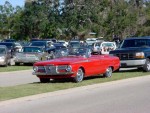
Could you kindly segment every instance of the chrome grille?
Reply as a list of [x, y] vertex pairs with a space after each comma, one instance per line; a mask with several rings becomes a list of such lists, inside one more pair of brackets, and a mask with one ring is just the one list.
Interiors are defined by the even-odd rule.
[[47, 73], [52, 74], [56, 74], [56, 66], [50, 65], [49, 66], [45, 66], [46, 72]]
[[44, 66], [38, 66], [38, 72], [43, 73], [47, 72], [46, 71]]
[[119, 53], [121, 54], [116, 54], [117, 58], [118, 56], [120, 60], [125, 60], [134, 59], [134, 54], [132, 53]]

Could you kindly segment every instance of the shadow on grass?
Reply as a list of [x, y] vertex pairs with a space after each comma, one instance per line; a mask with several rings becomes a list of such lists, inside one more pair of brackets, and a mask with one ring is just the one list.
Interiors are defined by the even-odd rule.
[[[65, 79], [62, 78], [60, 79], [51, 79], [50, 82], [47, 83], [77, 83], [75, 82], [74, 81], [72, 78], [63, 78]], [[101, 75], [97, 75], [95, 76], [89, 77], [85, 77], [83, 81], [94, 80], [95, 79], [106, 78]], [[41, 83], [39, 80], [39, 82], [29, 83], [32, 84], [43, 84], [45, 83]]]

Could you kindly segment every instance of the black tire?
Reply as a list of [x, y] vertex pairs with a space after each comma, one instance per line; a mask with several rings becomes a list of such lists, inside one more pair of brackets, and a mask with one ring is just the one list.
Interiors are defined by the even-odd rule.
[[74, 79], [74, 82], [78, 83], [79, 82], [83, 81], [84, 75], [84, 73], [82, 69], [80, 68], [79, 68]]
[[46, 83], [50, 82], [50, 79], [48, 78], [39, 78], [41, 83]]
[[105, 77], [111, 77], [112, 75], [112, 69], [113, 68], [109, 67], [105, 70], [107, 71], [102, 75]]
[[150, 70], [150, 60], [148, 59], [146, 59], [145, 65], [143, 67], [143, 71], [145, 72], [149, 72]]

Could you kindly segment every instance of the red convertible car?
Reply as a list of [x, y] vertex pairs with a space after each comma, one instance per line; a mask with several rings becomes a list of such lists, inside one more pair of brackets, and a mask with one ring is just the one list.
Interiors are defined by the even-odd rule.
[[49, 60], [45, 61], [42, 61], [34, 63], [33, 67], [34, 73], [33, 71], [33, 75], [36, 75], [40, 80], [40, 82], [44, 82], [42, 83], [49, 82], [51, 78], [52, 79], [73, 78], [74, 81], [76, 82], [80, 82], [82, 81], [84, 77], [94, 76], [96, 75], [103, 74], [104, 77], [110, 77], [112, 76], [112, 72], [118, 69], [120, 65], [120, 61], [118, 57], [107, 55], [91, 55], [91, 53], [90, 49], [86, 48], [79, 48], [75, 51], [77, 52], [69, 52], [67, 56], [59, 58]]

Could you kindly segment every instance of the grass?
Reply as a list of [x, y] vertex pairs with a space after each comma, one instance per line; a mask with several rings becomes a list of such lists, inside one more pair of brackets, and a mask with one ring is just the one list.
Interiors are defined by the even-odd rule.
[[0, 72], [7, 72], [14, 71], [27, 70], [32, 69], [32, 66], [26, 66], [20, 65], [22, 66], [12, 66], [4, 67], [0, 67]]
[[23, 85], [14, 86], [10, 87], [0, 87], [0, 101], [2, 101], [17, 98], [32, 95], [43, 93], [55, 91], [60, 90], [71, 88], [83, 86], [106, 82], [118, 80], [125, 79], [133, 77], [136, 77], [148, 75], [150, 74], [149, 72], [143, 72], [139, 70], [134, 70], [130, 71], [125, 71], [121, 72], [113, 73], [113, 76], [109, 78], [103, 78], [99, 76], [97, 77], [87, 78], [82, 82], [78, 83], [74, 83], [70, 81], [66, 80], [57, 81], [53, 81], [49, 83], [34, 83]]

